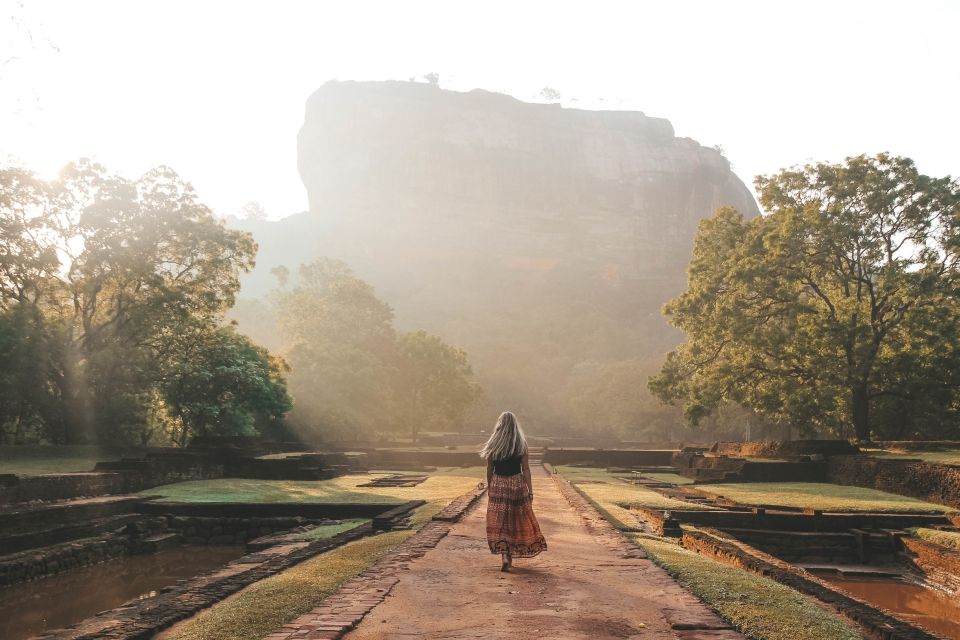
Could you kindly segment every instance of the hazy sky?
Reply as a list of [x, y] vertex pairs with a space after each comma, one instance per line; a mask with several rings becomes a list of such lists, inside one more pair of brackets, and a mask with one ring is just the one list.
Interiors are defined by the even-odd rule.
[[692, 137], [706, 145], [722, 145], [740, 177], [750, 184], [753, 175], [812, 160], [839, 160], [848, 155], [885, 150], [914, 157], [923, 173], [960, 175], [960, 2], [745, 2], [601, 2], [519, 2], [380, 2], [78, 1], [0, 2], [6, 10], [0, 32], [0, 153], [49, 175], [70, 159], [88, 155], [132, 176], [155, 164], [168, 164], [194, 183], [203, 199], [223, 214], [233, 213], [246, 201], [259, 200], [274, 218], [305, 209], [306, 197], [296, 169], [296, 137], [307, 96], [328, 79], [401, 79], [439, 72], [442, 87], [457, 90], [486, 88], [530, 100], [546, 85], [561, 91], [565, 105], [583, 108], [634, 109], [671, 120], [678, 135]]

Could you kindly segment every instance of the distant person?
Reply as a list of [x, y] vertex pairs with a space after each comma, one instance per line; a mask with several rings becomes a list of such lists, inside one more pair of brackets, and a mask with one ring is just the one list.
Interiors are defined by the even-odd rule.
[[514, 414], [508, 411], [501, 414], [490, 437], [479, 454], [487, 461], [488, 505], [486, 519], [486, 533], [491, 553], [502, 555], [501, 571], [508, 572], [515, 557], [532, 557], [547, 549], [547, 545], [532, 508], [533, 491], [526, 439]]

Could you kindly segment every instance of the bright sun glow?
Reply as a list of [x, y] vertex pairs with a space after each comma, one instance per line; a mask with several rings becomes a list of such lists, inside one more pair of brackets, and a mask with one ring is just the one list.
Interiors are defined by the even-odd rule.
[[533, 101], [545, 86], [557, 90], [567, 108], [634, 109], [671, 120], [678, 134], [723, 147], [739, 175], [749, 184], [754, 175], [810, 160], [839, 160], [848, 155], [886, 150], [913, 158], [931, 175], [960, 174], [955, 152], [960, 143], [954, 110], [960, 96], [960, 41], [955, 37], [960, 5], [944, 2], [868, 2], [787, 4], [762, 2], [447, 3], [443, 2], [266, 3], [124, 2], [15, 2], [3, 1], [9, 17], [0, 28], [0, 111], [0, 152], [51, 176], [66, 160], [92, 155], [117, 170], [130, 174], [167, 163], [196, 184], [201, 196], [223, 214], [233, 213], [247, 200], [260, 200], [272, 218], [283, 217], [307, 207], [296, 167], [296, 140], [306, 97], [328, 79], [409, 79], [436, 71], [442, 87], [458, 90], [485, 88]]

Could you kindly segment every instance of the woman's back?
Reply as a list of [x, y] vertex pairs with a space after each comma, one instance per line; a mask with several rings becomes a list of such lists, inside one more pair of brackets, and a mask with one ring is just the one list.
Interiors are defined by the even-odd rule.
[[494, 473], [501, 476], [512, 476], [521, 473], [523, 455], [518, 455], [498, 460], [493, 460]]

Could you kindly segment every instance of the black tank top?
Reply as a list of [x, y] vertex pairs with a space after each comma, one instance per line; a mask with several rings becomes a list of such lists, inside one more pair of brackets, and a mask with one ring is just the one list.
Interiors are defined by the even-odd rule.
[[497, 475], [504, 476], [512, 476], [520, 473], [522, 468], [522, 455], [494, 461], [494, 471]]

